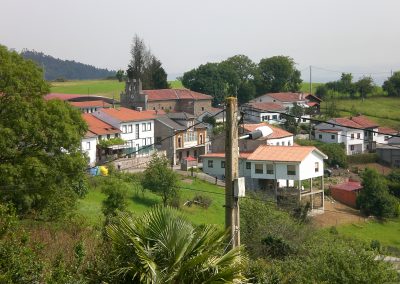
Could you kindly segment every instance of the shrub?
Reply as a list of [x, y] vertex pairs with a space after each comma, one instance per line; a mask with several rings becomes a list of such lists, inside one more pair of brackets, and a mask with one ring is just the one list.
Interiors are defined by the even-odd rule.
[[208, 196], [197, 194], [196, 195], [193, 199], [194, 202], [200, 206], [204, 208], [208, 208], [212, 203], [212, 199]]
[[359, 164], [374, 163], [378, 161], [378, 155], [375, 153], [362, 153], [364, 154], [359, 154], [348, 156], [348, 162], [354, 164]]

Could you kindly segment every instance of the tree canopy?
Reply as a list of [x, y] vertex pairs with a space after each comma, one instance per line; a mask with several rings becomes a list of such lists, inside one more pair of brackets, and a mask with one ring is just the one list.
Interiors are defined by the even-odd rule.
[[87, 129], [86, 125], [79, 112], [64, 102], [57, 100], [45, 101], [42, 96], [48, 92], [48, 86], [43, 80], [42, 72], [33, 62], [25, 60], [17, 53], [8, 51], [6, 47], [0, 46], [0, 90], [3, 94], [0, 98], [0, 179], [0, 198], [4, 201], [8, 201], [14, 204], [19, 213], [37, 213], [50, 218], [57, 217], [66, 213], [65, 211], [73, 206], [77, 197], [84, 192], [84, 172], [86, 165], [86, 161], [80, 150], [80, 142]]
[[385, 90], [388, 94], [389, 96], [400, 97], [400, 71], [396, 71], [398, 72], [394, 72], [394, 74], [385, 81], [383, 85], [383, 90]]
[[147, 47], [143, 40], [139, 36], [135, 35], [131, 47], [131, 59], [127, 71], [127, 77], [130, 79], [140, 79], [143, 85], [143, 89], [158, 89], [169, 88], [167, 80], [167, 75], [162, 65], [161, 61], [156, 58]]

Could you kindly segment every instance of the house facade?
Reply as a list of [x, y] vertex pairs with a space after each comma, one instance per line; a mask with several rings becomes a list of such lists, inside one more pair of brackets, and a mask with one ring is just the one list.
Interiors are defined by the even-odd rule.
[[211, 102], [213, 101], [211, 96], [186, 89], [169, 89], [147, 90], [142, 90], [142, 86], [140, 81], [132, 80], [126, 82], [125, 92], [120, 94], [121, 105], [125, 107], [135, 109], [177, 112], [185, 112], [197, 116], [201, 114], [205, 111], [212, 111]]
[[[311, 208], [323, 208], [324, 188], [323, 178], [324, 168], [324, 160], [327, 156], [314, 147], [298, 146], [287, 147], [283, 146], [278, 146], [260, 145], [253, 153], [240, 153], [239, 166], [239, 177], [245, 177], [246, 183], [246, 188], [256, 190], [261, 190], [271, 197], [277, 200], [282, 199], [291, 198], [301, 202], [310, 202]], [[225, 172], [225, 157], [224, 153], [210, 153], [202, 156], [203, 160], [203, 171], [208, 174], [220, 178], [224, 178]]]
[[91, 167], [95, 166], [97, 159], [96, 160], [97, 146], [97, 135], [89, 131], [88, 131], [82, 139], [81, 142], [81, 151], [86, 154], [86, 155], [88, 159], [88, 165]]
[[155, 121], [155, 138], [156, 148], [167, 152], [167, 156], [173, 165], [182, 163], [183, 159], [191, 157], [197, 160], [199, 156], [206, 153], [208, 146], [207, 126], [204, 124], [197, 121], [193, 115], [186, 113], [170, 113], [159, 117]]
[[121, 132], [120, 136], [125, 142], [125, 144], [130, 151], [136, 155], [150, 155], [153, 149], [154, 137], [154, 120], [157, 116], [156, 112], [152, 111], [137, 111], [122, 107], [120, 108], [116, 108], [100, 109], [93, 113], [94, 116], [120, 130]]
[[284, 117], [280, 113], [286, 113], [286, 108], [279, 104], [272, 102], [253, 102], [242, 105], [241, 109], [245, 112], [246, 120], [258, 123], [263, 122], [267, 122], [271, 124], [280, 124], [285, 122]]
[[104, 101], [100, 100], [97, 100], [93, 101], [83, 101], [75, 102], [73, 101], [69, 102], [73, 107], [77, 108], [83, 113], [92, 113], [96, 111], [101, 108], [108, 108], [112, 107], [112, 105]]

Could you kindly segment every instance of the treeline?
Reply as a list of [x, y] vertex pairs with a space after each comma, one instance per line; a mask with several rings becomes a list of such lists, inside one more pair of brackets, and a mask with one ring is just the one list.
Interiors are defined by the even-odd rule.
[[37, 63], [39, 67], [44, 68], [45, 79], [49, 81], [60, 80], [73, 80], [96, 79], [101, 79], [109, 77], [115, 77], [115, 71], [110, 70], [106, 69], [97, 68], [93, 66], [69, 60], [64, 60], [53, 57], [37, 51], [24, 49], [21, 54], [25, 59], [29, 59]]
[[220, 104], [226, 96], [237, 96], [240, 103], [246, 102], [260, 95], [271, 92], [283, 92], [288, 91], [295, 92], [300, 90], [302, 80], [300, 71], [295, 68], [295, 63], [293, 59], [287, 56], [276, 56], [261, 59], [258, 64], [253, 62], [250, 58], [245, 55], [236, 55], [218, 63], [207, 63], [184, 73], [180, 79], [186, 88], [213, 96], [213, 101], [214, 105]]
[[322, 99], [331, 97], [340, 98], [351, 98], [349, 99], [360, 98], [365, 99], [366, 97], [373, 96], [382, 96], [386, 95], [396, 97], [400, 97], [400, 72], [396, 72], [386, 80], [381, 88], [374, 83], [373, 79], [369, 76], [365, 76], [361, 78], [357, 81], [353, 81], [353, 75], [350, 73], [342, 73], [340, 79], [335, 81], [328, 82], [324, 84], [319, 85], [316, 90], [316, 95]]

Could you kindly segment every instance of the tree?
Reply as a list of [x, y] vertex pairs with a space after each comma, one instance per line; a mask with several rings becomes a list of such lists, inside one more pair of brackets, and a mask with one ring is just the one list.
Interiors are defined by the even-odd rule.
[[367, 94], [371, 93], [374, 89], [374, 85], [373, 80], [372, 78], [368, 76], [364, 76], [364, 77], [358, 80], [355, 84], [356, 91], [359, 92], [361, 97], [364, 98], [365, 98]]
[[389, 191], [390, 193], [398, 198], [400, 198], [400, 171], [399, 169], [395, 169], [387, 176], [387, 180]]
[[315, 93], [318, 98], [323, 99], [328, 95], [328, 89], [325, 84], [321, 84], [323, 85], [318, 85], [316, 89], [316, 93]]
[[289, 115], [285, 115], [285, 120], [284, 125], [286, 129], [294, 134], [297, 134], [298, 130], [298, 126], [301, 121], [301, 117], [303, 116], [305, 112], [304, 108], [299, 105], [295, 102], [292, 107], [288, 110]]
[[383, 83], [383, 90], [387, 92], [389, 96], [400, 97], [400, 71], [397, 71]]
[[152, 191], [161, 196], [164, 206], [167, 206], [168, 202], [178, 194], [178, 179], [177, 175], [169, 166], [169, 160], [164, 156], [159, 156], [156, 154], [154, 154], [148, 166], [144, 172], [144, 175], [142, 183], [144, 187]]
[[212, 225], [207, 225], [195, 227], [176, 210], [169, 207], [156, 207], [139, 217], [133, 218], [121, 213], [116, 223], [107, 227], [107, 233], [111, 241], [118, 260], [119, 267], [116, 271], [122, 278], [137, 283], [233, 283], [244, 279], [241, 275], [242, 267], [239, 257], [239, 248], [226, 252], [224, 241], [227, 235]]
[[131, 60], [128, 66], [127, 75], [129, 79], [142, 80], [143, 88], [147, 89], [168, 88], [167, 75], [165, 71], [162, 66], [161, 62], [156, 58], [146, 46], [143, 40], [136, 35], [135, 34], [131, 48]]
[[289, 57], [285, 56], [275, 56], [273, 57], [261, 59], [258, 65], [258, 74], [257, 78], [258, 86], [258, 94], [261, 94], [271, 92], [284, 92], [289, 91], [294, 92], [299, 91], [302, 80], [300, 79], [301, 73], [295, 67], [295, 63], [293, 59]]
[[385, 178], [376, 171], [377, 170], [367, 168], [362, 175], [362, 184], [363, 188], [360, 192], [357, 198], [356, 202], [357, 206], [364, 214], [368, 215], [372, 215], [383, 218], [394, 217], [399, 215], [399, 203], [397, 199], [393, 196], [389, 194], [388, 187]]
[[125, 211], [127, 204], [126, 200], [127, 184], [121, 180], [116, 178], [112, 178], [105, 181], [105, 183], [102, 187], [102, 192], [106, 194], [107, 198], [102, 202], [102, 211], [106, 218], [112, 217], [116, 215], [118, 211]]
[[120, 69], [120, 71], [119, 69], [116, 73], [116, 75], [115, 75], [119, 82], [122, 82], [124, 79], [125, 75], [125, 71]]
[[25, 60], [15, 52], [10, 52], [4, 47], [0, 45], [0, 74], [0, 93], [4, 94], [0, 99], [0, 183], [5, 190], [0, 190], [0, 199], [13, 203], [19, 214], [34, 213], [47, 218], [56, 218], [66, 214], [75, 204], [76, 200], [82, 192], [80, 190], [85, 180], [84, 171], [86, 167], [86, 161], [80, 150], [81, 139], [88, 129], [79, 112], [64, 102], [57, 100], [45, 101], [42, 97], [49, 89], [43, 78], [41, 71], [31, 62]]

